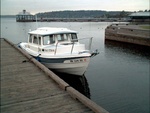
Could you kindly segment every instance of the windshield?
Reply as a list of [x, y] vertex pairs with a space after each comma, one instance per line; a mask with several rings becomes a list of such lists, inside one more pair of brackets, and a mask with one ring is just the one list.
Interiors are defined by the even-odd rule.
[[78, 42], [77, 37], [77, 35], [75, 34], [71, 34], [72, 43], [73, 42]]
[[31, 43], [41, 45], [41, 36], [34, 35], [30, 34], [29, 37], [28, 42]]
[[62, 42], [66, 41], [73, 42], [78, 42], [76, 33], [71, 33], [73, 34], [61, 34], [49, 35], [43, 36], [43, 45], [53, 44], [57, 41], [58, 42]]
[[58, 42], [63, 41], [68, 41], [68, 35], [66, 34], [61, 34], [57, 35], [57, 38]]
[[55, 40], [54, 35], [47, 35], [49, 36], [44, 36], [43, 39], [43, 43], [44, 45], [53, 44], [55, 43]]
[[70, 34], [62, 34], [56, 35], [57, 37], [58, 42], [67, 41], [78, 42], [77, 37], [78, 36], [74, 33]]

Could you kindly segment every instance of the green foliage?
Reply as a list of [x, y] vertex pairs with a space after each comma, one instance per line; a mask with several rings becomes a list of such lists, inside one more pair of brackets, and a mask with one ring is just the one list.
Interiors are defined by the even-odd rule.
[[49, 12], [39, 13], [37, 14], [39, 18], [121, 18], [126, 17], [132, 12], [118, 11], [110, 11], [94, 10], [81, 10], [77, 11], [57, 11]]

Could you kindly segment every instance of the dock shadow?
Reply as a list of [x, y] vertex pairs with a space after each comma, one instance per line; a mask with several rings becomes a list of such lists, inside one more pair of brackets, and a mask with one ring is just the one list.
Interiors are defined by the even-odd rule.
[[87, 97], [90, 99], [90, 91], [88, 83], [86, 78], [85, 75], [79, 76], [70, 74], [62, 73], [54, 71], [53, 70], [54, 73], [66, 82], [71, 86]]

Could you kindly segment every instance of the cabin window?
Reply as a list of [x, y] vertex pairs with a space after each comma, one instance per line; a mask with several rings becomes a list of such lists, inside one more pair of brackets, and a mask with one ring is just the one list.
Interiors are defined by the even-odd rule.
[[29, 43], [32, 43], [32, 35], [30, 35], [29, 38]]
[[50, 44], [54, 44], [55, 43], [55, 39], [53, 35], [47, 35], [49, 36], [44, 36], [43, 39], [43, 44], [45, 45]]
[[37, 37], [39, 38], [39, 45], [41, 45], [41, 37]]
[[64, 41], [63, 35], [57, 35], [57, 38], [58, 42], [63, 41]]
[[73, 42], [78, 42], [77, 37], [77, 35], [75, 34], [71, 34], [72, 43]]
[[58, 42], [63, 41], [68, 41], [68, 36], [65, 34], [59, 34], [61, 35], [57, 35], [57, 38]]
[[65, 41], [68, 41], [68, 38], [67, 34], [64, 34], [63, 36]]
[[71, 34], [66, 34], [66, 37], [69, 39], [71, 39]]
[[36, 36], [34, 36], [33, 41], [34, 44], [38, 44], [38, 40]]
[[44, 36], [43, 39], [43, 44], [46, 45], [48, 44], [49, 40], [49, 36]]
[[54, 44], [55, 43], [55, 39], [53, 35], [50, 35], [50, 44]]

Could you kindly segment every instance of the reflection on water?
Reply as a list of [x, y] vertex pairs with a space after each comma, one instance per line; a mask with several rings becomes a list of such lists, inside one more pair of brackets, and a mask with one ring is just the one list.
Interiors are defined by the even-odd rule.
[[55, 71], [54, 73], [56, 73], [56, 75], [57, 75], [71, 86], [87, 97], [90, 98], [90, 91], [88, 83], [86, 78], [83, 74], [83, 76], [71, 75], [72, 74], [59, 73]]
[[[101, 73], [101, 78], [107, 80], [107, 83], [100, 81], [103, 86], [101, 89], [104, 87], [103, 92], [105, 92], [106, 93], [101, 93], [101, 95], [104, 94], [106, 98], [104, 102], [105, 106], [106, 107], [103, 107], [112, 113], [149, 113], [150, 109], [149, 108], [150, 100], [149, 102], [149, 97], [150, 91], [149, 93], [150, 86], [149, 88], [150, 72], [150, 48], [132, 44], [123, 43], [112, 41], [106, 41], [105, 44], [105, 52], [104, 56], [105, 58], [103, 62], [101, 63], [106, 62], [103, 64], [107, 64], [107, 66], [103, 65]], [[103, 100], [99, 98], [99, 102], [100, 101]], [[108, 89], [110, 90], [105, 90]]]
[[113, 50], [114, 52], [114, 50], [118, 51], [119, 50], [127, 54], [131, 54], [137, 56], [146, 57], [144, 58], [150, 59], [150, 50], [149, 52], [150, 48], [150, 47], [137, 45], [133, 44], [125, 43], [114, 41], [106, 40], [105, 43], [105, 47]]

